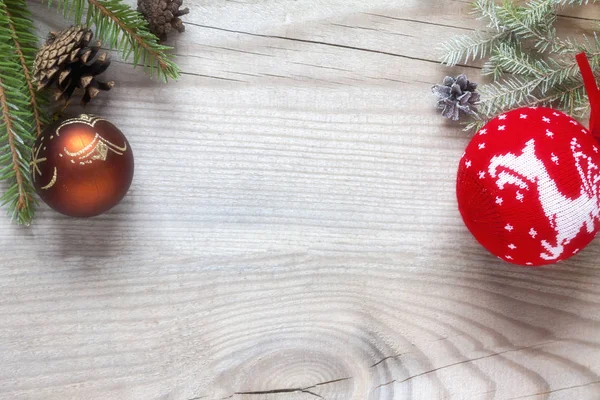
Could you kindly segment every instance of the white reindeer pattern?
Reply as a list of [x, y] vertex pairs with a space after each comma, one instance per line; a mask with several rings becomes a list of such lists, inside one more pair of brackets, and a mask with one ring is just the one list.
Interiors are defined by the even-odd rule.
[[[530, 191], [530, 185], [536, 186], [543, 211], [551, 226], [556, 232], [555, 246], [545, 240], [540, 241], [546, 251], [540, 254], [541, 258], [547, 260], [555, 260], [563, 254], [565, 246], [578, 235], [584, 226], [589, 234], [594, 231], [594, 225], [600, 214], [600, 208], [597, 184], [600, 180], [600, 176], [597, 165], [592, 162], [592, 158], [584, 154], [581, 150], [581, 146], [574, 137], [570, 144], [572, 154], [582, 183], [579, 197], [572, 199], [566, 197], [559, 191], [555, 182], [548, 173], [543, 161], [536, 157], [534, 139], [528, 140], [520, 156], [511, 153], [495, 156], [491, 159], [488, 170], [491, 177], [497, 178], [496, 183], [500, 191], [508, 184], [517, 186], [519, 190]], [[580, 163], [580, 159], [585, 159], [587, 164], [585, 173]]]

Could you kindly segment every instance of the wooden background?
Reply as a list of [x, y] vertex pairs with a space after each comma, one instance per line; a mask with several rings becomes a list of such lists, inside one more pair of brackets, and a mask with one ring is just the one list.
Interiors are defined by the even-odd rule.
[[[448, 74], [464, 72], [479, 81], [479, 67], [444, 68], [438, 64], [440, 41], [480, 26], [469, 14], [469, 1], [431, 0], [185, 0], [192, 12], [186, 17], [187, 31], [171, 40], [184, 73], [180, 81], [166, 85], [157, 84], [115, 57], [107, 76], [119, 84], [107, 95], [101, 95], [87, 111], [105, 116], [126, 132], [136, 156], [136, 175], [128, 197], [113, 211], [95, 219], [77, 220], [63, 217], [42, 206], [33, 227], [18, 227], [0, 218], [0, 399], [166, 399], [197, 400], [530, 399], [600, 400], [600, 243], [594, 243], [578, 256], [553, 268], [527, 269], [510, 266], [487, 254], [467, 232], [457, 211], [454, 186], [457, 163], [470, 137], [438, 115], [429, 88]], [[561, 29], [576, 34], [596, 26], [600, 11], [590, 6], [560, 17]], [[68, 22], [32, 1], [41, 35]]]

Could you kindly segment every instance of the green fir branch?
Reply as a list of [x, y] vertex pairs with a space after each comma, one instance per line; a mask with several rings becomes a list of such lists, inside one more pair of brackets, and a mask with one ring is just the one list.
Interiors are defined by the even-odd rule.
[[497, 47], [487, 63], [484, 66], [483, 73], [487, 75], [493, 75], [496, 80], [504, 74], [512, 74], [530, 76], [536, 76], [540, 75], [542, 71], [546, 69], [545, 61], [535, 59], [526, 52], [523, 51], [520, 45], [514, 45], [506, 43], [500, 43]]
[[497, 15], [496, 9], [497, 10], [495, 2], [487, 0], [476, 0], [473, 4], [471, 14], [476, 16], [477, 19], [487, 21], [488, 23], [488, 27], [500, 32], [500, 21]]
[[553, 93], [545, 97], [538, 99], [528, 104], [532, 106], [541, 106], [556, 105], [567, 112], [570, 115], [577, 117], [581, 117], [589, 110], [589, 103], [588, 103], [584, 85], [580, 80], [572, 79], [557, 87]]
[[525, 24], [533, 26], [538, 26], [544, 24], [549, 25], [556, 20], [556, 13], [558, 5], [556, 1], [540, 0], [530, 0], [527, 7], [523, 9], [524, 13]]
[[467, 63], [479, 59], [484, 58], [489, 55], [494, 47], [498, 45], [501, 41], [506, 39], [510, 36], [509, 32], [502, 31], [492, 35], [486, 33], [478, 32], [471, 34], [454, 36], [447, 42], [442, 44], [442, 49], [444, 52], [441, 62], [448, 66], [453, 66], [463, 62]]
[[25, 0], [4, 0], [2, 8], [8, 19], [8, 27], [11, 31], [11, 35], [14, 46], [14, 50], [16, 53], [25, 78], [31, 108], [33, 112], [35, 132], [37, 136], [41, 135], [43, 127], [48, 121], [48, 117], [46, 112], [43, 107], [48, 103], [43, 94], [35, 90], [32, 72], [32, 68], [37, 51], [38, 39], [35, 33], [35, 29]]
[[514, 76], [482, 86], [480, 90], [483, 99], [479, 105], [479, 110], [486, 116], [496, 115], [505, 109], [509, 109], [527, 105], [530, 101], [534, 101], [537, 99], [533, 93], [537, 85], [536, 81], [522, 77]]
[[594, 71], [600, 70], [600, 40], [595, 32], [592, 37], [583, 35], [583, 40], [565, 39], [558, 39], [554, 26], [559, 10], [563, 7], [596, 3], [600, 0], [531, 0], [522, 5], [510, 0], [499, 3], [492, 0], [476, 0], [473, 9], [479, 19], [486, 20], [491, 31], [478, 31], [473, 34], [456, 36], [443, 45], [445, 52], [442, 58], [443, 64], [454, 65], [462, 60], [469, 61], [485, 60], [482, 73], [492, 77], [493, 83], [480, 86], [481, 98], [478, 117], [467, 124], [466, 129], [478, 129], [487, 121], [499, 113], [519, 106], [536, 105], [553, 105], [575, 116], [582, 116], [588, 109], [587, 100], [575, 56], [579, 52], [586, 52]]
[[66, 16], [74, 19], [75, 23], [81, 23], [85, 14], [87, 25], [94, 24], [96, 28], [96, 35], [108, 44], [110, 48], [118, 51], [125, 60], [132, 58], [134, 66], [141, 64], [151, 76], [155, 74], [163, 81], [170, 79], [177, 79], [180, 75], [180, 69], [167, 52], [172, 48], [160, 44], [156, 36], [149, 31], [145, 19], [135, 10], [120, 0], [45, 0], [50, 6], [56, 2], [58, 10]]
[[556, 19], [556, 8], [549, 3], [548, 0], [542, 0], [530, 3], [528, 7], [520, 6], [511, 1], [507, 1], [498, 7], [497, 13], [502, 22], [502, 26], [505, 30], [509, 31], [520, 41], [529, 39], [534, 40], [535, 44], [539, 51], [544, 51], [550, 46], [554, 44], [552, 36], [548, 33]]
[[2, 205], [8, 205], [8, 210], [13, 219], [23, 224], [27, 224], [33, 219], [35, 201], [33, 197], [34, 190], [29, 171], [29, 161], [31, 153], [31, 146], [35, 138], [35, 115], [22, 61], [22, 55], [31, 49], [23, 42], [19, 42], [20, 51], [14, 46], [19, 37], [27, 37], [29, 24], [25, 21], [18, 18], [12, 19], [8, 12], [6, 0], [0, 0], [0, 59], [0, 180], [8, 183], [8, 188], [0, 198]]

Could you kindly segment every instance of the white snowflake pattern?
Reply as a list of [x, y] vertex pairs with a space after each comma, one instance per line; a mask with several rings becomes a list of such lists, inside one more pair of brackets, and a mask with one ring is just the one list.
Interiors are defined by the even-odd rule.
[[531, 262], [526, 262], [526, 265], [531, 266], [534, 264]]
[[551, 137], [549, 138], [553, 138], [554, 134], [553, 132], [547, 129], [546, 132], [546, 136]]
[[585, 129], [581, 129], [581, 132], [585, 134], [588, 134], [588, 131]]
[[572, 252], [572, 254], [576, 254], [581, 250], [578, 248], [576, 249]]
[[531, 106], [527, 108], [531, 109], [535, 109], [534, 110], [538, 108], [537, 106]]
[[551, 153], [551, 160], [557, 165], [559, 165], [559, 158], [553, 153]]
[[545, 117], [542, 117], [542, 121], [546, 123], [550, 123], [551, 121], [551, 119], [547, 117], [543, 116]]
[[568, 121], [570, 122], [568, 123], [574, 124], [572, 125], [577, 125], [578, 123], [578, 122], [572, 119]]
[[502, 205], [503, 201], [503, 198], [502, 198], [498, 196], [497, 195], [495, 202], [496, 204], [501, 205]]
[[526, 114], [520, 114], [520, 119], [527, 119], [528, 115]]
[[560, 116], [560, 114], [556, 112], [553, 112], [552, 115], [556, 116]]
[[517, 248], [517, 246], [511, 243], [511, 244], [508, 245], [508, 249], [509, 247], [512, 251], [513, 250]]
[[598, 148], [595, 146], [593, 146], [593, 151], [596, 153], [598, 153]]
[[485, 127], [483, 130], [482, 128], [479, 132], [479, 135], [485, 135], [487, 133], [487, 129]]
[[466, 168], [470, 168], [472, 164], [470, 160], [467, 160], [465, 163]]
[[478, 145], [478, 149], [480, 150], [485, 148], [485, 143], [481, 143]]
[[484, 179], [485, 177], [485, 172], [483, 171], [481, 171], [477, 174], [479, 175], [479, 179]]
[[517, 191], [516, 194], [516, 200], [517, 200], [521, 202], [523, 202], [524, 196], [520, 191]]
[[533, 238], [535, 238], [536, 237], [538, 233], [537, 232], [534, 228], [531, 228], [529, 232], [529, 235]]
[[509, 255], [505, 255], [505, 258], [508, 260], [512, 260], [513, 258], [513, 257]]
[[512, 232], [514, 228], [512, 225], [508, 224], [505, 227], [505, 228], [508, 232]]
[[500, 120], [505, 120], [507, 118], [506, 114], [502, 114], [497, 118]]
[[500, 125], [499, 127], [498, 125], [498, 130], [500, 131], [504, 131], [506, 127], [505, 125]]
[[463, 152], [462, 157], [461, 155], [461, 159], [465, 157], [466, 153], [467, 152]]

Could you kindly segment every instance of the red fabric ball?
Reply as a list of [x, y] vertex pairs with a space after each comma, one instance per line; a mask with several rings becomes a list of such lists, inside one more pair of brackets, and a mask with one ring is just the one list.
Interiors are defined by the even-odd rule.
[[489, 251], [500, 258], [514, 264], [536, 266], [554, 263], [569, 258], [588, 245], [600, 228], [600, 201], [598, 192], [600, 179], [600, 146], [587, 129], [569, 116], [552, 109], [535, 107], [517, 109], [496, 117], [474, 136], [460, 161], [457, 179], [457, 197], [460, 212], [466, 225], [476, 239]]

